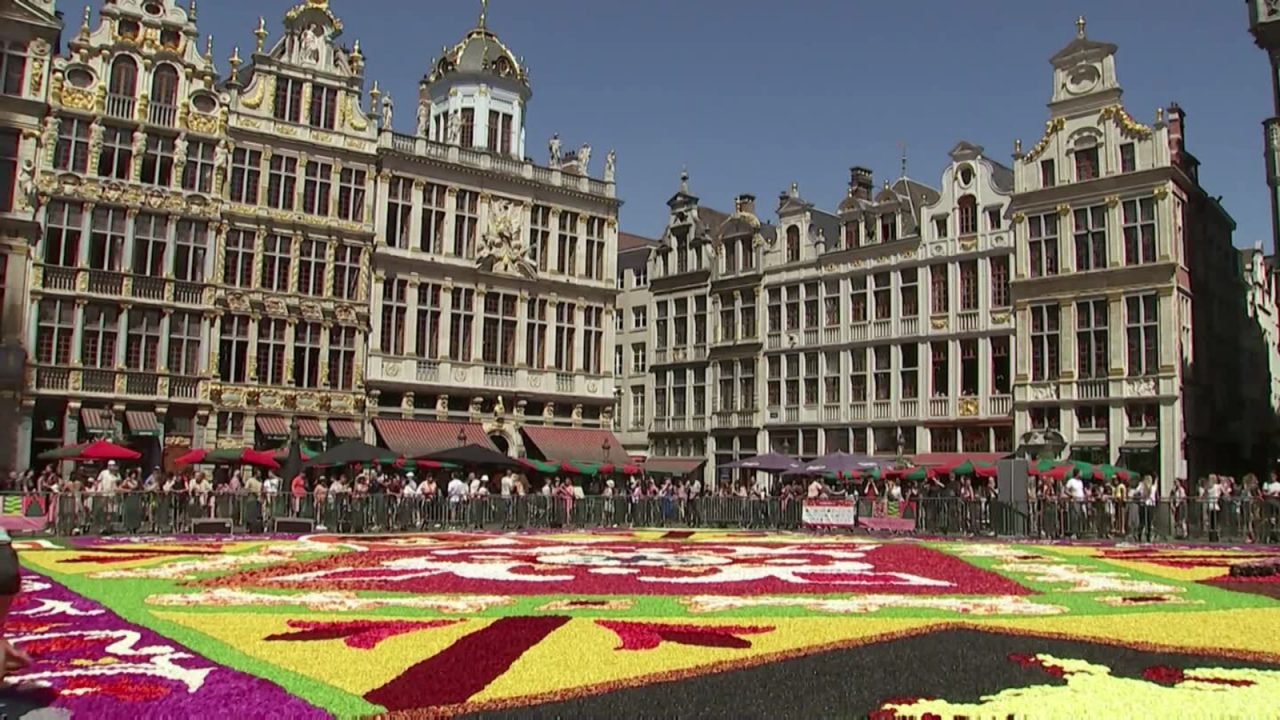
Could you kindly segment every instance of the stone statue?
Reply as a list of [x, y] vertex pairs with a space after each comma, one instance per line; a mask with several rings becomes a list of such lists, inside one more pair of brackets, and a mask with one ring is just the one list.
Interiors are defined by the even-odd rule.
[[477, 261], [493, 272], [511, 274], [517, 274], [523, 272], [532, 278], [533, 272], [532, 265], [527, 257], [527, 245], [523, 228], [523, 206], [510, 200], [504, 198], [496, 200], [490, 204], [486, 228], [481, 238], [477, 252]]
[[300, 42], [299, 61], [304, 64], [319, 65], [321, 61], [322, 32], [318, 25], [313, 23], [301, 33]]
[[616, 166], [616, 151], [610, 150], [606, 157], [604, 173], [604, 180], [607, 182], [612, 182], [615, 180]]
[[561, 141], [557, 132], [549, 142], [549, 151], [550, 155], [549, 166], [552, 168], [558, 168], [561, 160]]
[[132, 149], [133, 157], [138, 159], [142, 158], [146, 150], [148, 138], [146, 132], [134, 132]]
[[384, 96], [382, 102], [382, 128], [385, 130], [392, 130], [392, 125], [393, 112], [394, 104], [390, 92], [387, 92]]
[[589, 174], [589, 165], [592, 149], [590, 145], [585, 142], [579, 151], [577, 157], [580, 173], [585, 176]]
[[496, 416], [501, 416], [505, 415], [506, 410], [504, 402], [502, 397], [498, 396], [495, 402], [493, 411]]
[[549, 422], [553, 421], [555, 416], [555, 408], [554, 403], [545, 403], [543, 409], [543, 414], [544, 421]]
[[41, 140], [41, 146], [43, 150], [51, 152], [56, 146], [59, 129], [59, 121], [56, 115], [51, 114], [45, 118]]
[[181, 134], [175, 141], [174, 148], [174, 162], [178, 165], [185, 164], [187, 158], [188, 148], [188, 141], [185, 134]]
[[575, 424], [581, 424], [583, 417], [583, 405], [579, 404], [573, 406], [571, 418]]
[[417, 135], [424, 138], [428, 136], [429, 130], [430, 113], [431, 107], [429, 102], [424, 101], [420, 101], [417, 110]]
[[448, 122], [447, 143], [455, 146], [460, 144], [461, 127], [460, 110], [456, 108], [449, 113]]
[[29, 158], [22, 163], [18, 185], [19, 197], [24, 200], [27, 207], [32, 209], [36, 209], [37, 199], [37, 189], [35, 177], [35, 163]]
[[[215, 149], [214, 158], [214, 167], [215, 181], [219, 194], [221, 192], [230, 173], [229, 165], [230, 155], [227, 143], [225, 139], [219, 141]], [[221, 180], [217, 179], [221, 173]]]
[[90, 150], [91, 154], [97, 154], [101, 149], [104, 141], [105, 129], [101, 122], [95, 120], [90, 129]]
[[438, 395], [436, 403], [436, 414], [442, 418], [448, 415], [449, 395]]

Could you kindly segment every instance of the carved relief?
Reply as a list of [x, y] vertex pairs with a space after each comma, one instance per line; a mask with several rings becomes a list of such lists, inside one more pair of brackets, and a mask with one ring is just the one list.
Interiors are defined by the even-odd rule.
[[1125, 384], [1125, 392], [1127, 397], [1155, 397], [1158, 393], [1158, 386], [1156, 378], [1137, 378], [1127, 380]]
[[961, 397], [958, 402], [958, 409], [960, 417], [974, 417], [979, 415], [979, 399], [971, 397]]

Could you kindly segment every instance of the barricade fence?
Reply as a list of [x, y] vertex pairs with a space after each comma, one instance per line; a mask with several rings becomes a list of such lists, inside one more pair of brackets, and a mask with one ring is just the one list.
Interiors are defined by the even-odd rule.
[[[441, 529], [475, 529], [656, 527], [803, 530], [803, 499], [709, 496], [691, 500], [663, 497], [588, 496], [577, 500], [539, 495], [450, 499], [445, 497], [331, 494], [322, 499], [288, 494], [123, 492], [117, 493], [3, 494], [5, 514], [43, 520], [43, 532], [54, 535], [169, 534], [190, 532], [195, 520], [228, 519], [236, 532], [272, 532], [276, 520], [301, 518], [314, 522], [317, 530], [346, 533], [405, 532]], [[1280, 543], [1280, 500], [1163, 501], [1151, 506], [1136, 502], [1048, 500], [1016, 503], [943, 497], [930, 497], [891, 503], [864, 498], [855, 503], [856, 524], [888, 514], [907, 522], [895, 532], [924, 536], [993, 536], [1035, 539], [1115, 539], [1241, 543]]]

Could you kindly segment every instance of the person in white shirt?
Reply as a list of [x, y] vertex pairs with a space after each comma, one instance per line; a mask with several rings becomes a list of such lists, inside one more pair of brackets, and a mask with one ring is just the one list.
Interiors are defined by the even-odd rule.
[[1215, 541], [1218, 537], [1218, 525], [1220, 517], [1220, 501], [1223, 494], [1223, 487], [1217, 475], [1210, 475], [1207, 486], [1203, 489], [1202, 496], [1206, 503], [1208, 515], [1209, 533], [1209, 539]]
[[447, 493], [449, 498], [449, 502], [455, 504], [460, 502], [467, 496], [468, 492], [467, 485], [455, 474], [450, 481], [447, 487]]
[[97, 493], [109, 497], [114, 495], [117, 487], [120, 482], [120, 477], [116, 461], [113, 460], [108, 462], [107, 466], [98, 474], [95, 489]]
[[1078, 536], [1083, 520], [1085, 497], [1085, 491], [1083, 481], [1077, 476], [1073, 476], [1065, 482], [1065, 489], [1070, 500], [1068, 508], [1069, 534], [1073, 538]]
[[510, 498], [513, 494], [515, 480], [511, 471], [506, 471], [500, 480], [500, 495], [504, 498]]
[[472, 497], [475, 497], [479, 495], [481, 487], [487, 486], [488, 480], [488, 475], [478, 478], [473, 474], [471, 478], [469, 490]]
[[502, 528], [506, 529], [511, 526], [514, 520], [514, 499], [516, 480], [512, 471], [506, 470], [500, 479], [499, 484], [500, 497], [503, 499], [503, 521]]
[[808, 499], [818, 499], [825, 490], [824, 485], [820, 479], [814, 479], [810, 484], [808, 488], [808, 494], [807, 492]]
[[273, 495], [279, 492], [281, 483], [281, 479], [274, 471], [269, 471], [268, 476], [263, 483], [263, 491], [269, 495]]

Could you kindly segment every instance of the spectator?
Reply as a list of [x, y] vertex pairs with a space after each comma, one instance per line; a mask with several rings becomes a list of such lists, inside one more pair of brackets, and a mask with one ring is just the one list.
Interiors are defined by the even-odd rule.
[[1074, 472], [1071, 477], [1066, 481], [1064, 489], [1069, 501], [1069, 535], [1073, 538], [1078, 538], [1080, 530], [1081, 520], [1086, 496], [1083, 482]]

